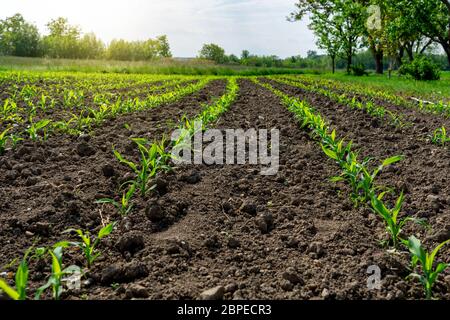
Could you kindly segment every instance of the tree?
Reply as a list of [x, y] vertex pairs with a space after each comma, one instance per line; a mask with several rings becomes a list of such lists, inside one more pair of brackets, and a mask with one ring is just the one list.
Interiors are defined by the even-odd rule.
[[162, 36], [157, 37], [158, 45], [158, 50], [157, 48], [158, 54], [157, 52], [158, 56], [163, 57], [172, 57], [171, 50], [170, 52], [170, 47], [167, 36], [166, 35], [162, 35]]
[[134, 41], [130, 42], [122, 39], [116, 40], [112, 40], [108, 47], [106, 54], [106, 58], [113, 60], [120, 60], [124, 61], [128, 60], [137, 61], [142, 61], [149, 60], [160, 57], [169, 57], [171, 56], [169, 44], [166, 36], [161, 36], [154, 39], [149, 39], [145, 41]]
[[229, 62], [235, 64], [239, 64], [240, 62], [239, 56], [238, 58], [236, 55], [232, 54], [230, 55], [229, 55], [227, 59], [228, 61]]
[[103, 56], [105, 51], [105, 46], [103, 42], [99, 39], [98, 39], [94, 33], [88, 33], [83, 36], [79, 41], [78, 58], [87, 59], [94, 59], [99, 58]]
[[[330, 47], [330, 52], [342, 45], [338, 53], [345, 57], [347, 62], [347, 72], [350, 74], [353, 56], [360, 45], [360, 41], [364, 31], [364, 24], [365, 20], [364, 7], [356, 1], [352, 0], [299, 0], [297, 4], [297, 11], [291, 13], [289, 20], [294, 21], [302, 20], [306, 15], [310, 15], [312, 22], [309, 26], [314, 32], [319, 39], [319, 43], [326, 48]], [[327, 34], [332, 35], [329, 40], [333, 42], [327, 44], [324, 38]]]
[[49, 30], [49, 35], [45, 36], [44, 39], [45, 52], [51, 57], [56, 58], [78, 58], [80, 54], [80, 49], [78, 41], [79, 41], [81, 32], [77, 26], [71, 26], [66, 18], [61, 17], [56, 19], [52, 20], [46, 25]]
[[247, 50], [243, 50], [241, 54], [241, 59], [244, 60], [249, 58], [250, 56], [250, 52]]
[[[408, 24], [409, 28], [416, 30], [424, 37], [440, 45], [446, 54], [449, 65], [450, 65], [450, 0], [400, 0], [396, 2], [401, 15], [408, 18]], [[425, 46], [428, 42], [425, 39]]]
[[38, 56], [40, 52], [40, 36], [37, 27], [31, 24], [26, 22], [22, 15], [18, 14], [0, 21], [0, 53], [7, 55], [22, 56], [32, 56], [30, 57]]
[[[321, 49], [326, 51], [331, 60], [332, 73], [335, 73], [336, 60], [337, 56], [341, 53], [342, 48], [342, 44], [336, 31], [337, 31], [332, 25], [325, 22], [326, 20], [319, 16], [314, 16], [310, 25], [310, 27], [314, 32], [317, 38], [316, 45]], [[317, 57], [317, 52], [313, 51], [314, 53], [314, 58]], [[308, 59], [311, 56], [310, 51], [308, 51]]]
[[215, 44], [211, 43], [212, 44], [204, 44], [199, 54], [199, 57], [205, 59], [211, 60], [219, 64], [225, 63], [227, 60], [226, 53], [225, 55], [225, 50], [219, 46]]

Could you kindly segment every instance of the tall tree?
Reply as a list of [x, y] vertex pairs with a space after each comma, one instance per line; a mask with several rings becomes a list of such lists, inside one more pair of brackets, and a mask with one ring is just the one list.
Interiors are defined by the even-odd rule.
[[172, 57], [172, 56], [168, 39], [166, 35], [162, 35], [162, 36], [157, 37], [158, 44], [157, 55], [160, 57], [168, 57], [166, 58]]
[[73, 26], [69, 24], [67, 19], [61, 17], [56, 19], [52, 20], [46, 25], [49, 30], [50, 34], [44, 37], [44, 43], [46, 52], [50, 57], [59, 58], [78, 58], [80, 53], [80, 49], [78, 41], [79, 41], [81, 33], [80, 29], [76, 26]]
[[409, 21], [410, 26], [417, 29], [424, 36], [439, 44], [443, 49], [447, 56], [449, 65], [450, 65], [450, 0], [399, 0], [398, 4], [401, 11], [404, 16], [413, 17]]
[[5, 20], [0, 20], [0, 52], [5, 55], [24, 56], [38, 56], [40, 52], [40, 36], [36, 26], [26, 22], [22, 15], [16, 13], [14, 16], [6, 18]]
[[[344, 56], [347, 62], [347, 72], [350, 73], [352, 64], [352, 59], [361, 43], [360, 41], [364, 31], [364, 26], [366, 14], [364, 14], [364, 8], [359, 2], [352, 0], [299, 0], [296, 4], [297, 10], [291, 14], [289, 19], [292, 21], [301, 20], [308, 15], [311, 17], [312, 22], [309, 26], [315, 33], [321, 46], [332, 50], [341, 46], [339, 53]], [[331, 37], [327, 40], [324, 38], [328, 33]]]

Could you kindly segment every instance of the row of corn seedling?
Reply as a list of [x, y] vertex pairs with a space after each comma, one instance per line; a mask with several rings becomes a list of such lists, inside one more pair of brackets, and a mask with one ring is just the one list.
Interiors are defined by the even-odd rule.
[[299, 88], [307, 92], [311, 92], [317, 94], [323, 95], [329, 99], [343, 105], [345, 105], [353, 109], [361, 110], [365, 112], [371, 116], [382, 119], [386, 119], [392, 124], [399, 127], [403, 127], [405, 124], [401, 116], [381, 106], [375, 104], [371, 101], [364, 102], [360, 101], [356, 96], [350, 97], [344, 93], [337, 93], [330, 90], [324, 89], [318, 86], [312, 85], [306, 85], [296, 80], [286, 79], [287, 78], [272, 77], [272, 79], [278, 82]]
[[124, 101], [119, 101], [109, 106], [103, 105], [99, 108], [92, 108], [87, 110], [83, 110], [80, 114], [72, 114], [72, 118], [68, 120], [57, 121], [53, 121], [49, 119], [42, 119], [38, 121], [34, 121], [34, 117], [30, 114], [25, 131], [19, 132], [17, 124], [10, 124], [7, 128], [0, 131], [0, 155], [4, 152], [8, 146], [13, 149], [16, 146], [17, 142], [29, 138], [32, 140], [45, 139], [53, 132], [64, 133], [72, 135], [78, 135], [89, 131], [94, 127], [98, 126], [107, 119], [113, 118], [122, 114], [146, 110], [165, 104], [173, 103], [188, 95], [195, 93], [205, 87], [211, 80], [211, 78], [204, 78], [196, 83], [190, 84], [184, 87], [179, 87], [174, 91], [167, 92], [159, 95], [148, 95], [145, 100], [136, 99], [131, 99]]
[[377, 90], [373, 88], [354, 83], [344, 83], [329, 79], [322, 79], [303, 76], [296, 77], [286, 76], [291, 79], [300, 79], [304, 82], [310, 84], [316, 84], [332, 90], [337, 90], [341, 92], [345, 92], [351, 94], [358, 94], [370, 98], [385, 101], [400, 106], [414, 108], [424, 112], [429, 112], [437, 114], [441, 114], [448, 117], [450, 116], [450, 105], [441, 100], [437, 102], [429, 102], [422, 99], [417, 99], [418, 102], [409, 100], [402, 96], [397, 94], [390, 93], [384, 90]]
[[[91, 82], [91, 89], [86, 91], [80, 88], [73, 89], [71, 88], [61, 88], [61, 90], [53, 88], [54, 92], [52, 93], [40, 87], [27, 85], [21, 88], [20, 93], [10, 95], [0, 106], [0, 122], [9, 121], [12, 111], [19, 117], [15, 119], [17, 123], [22, 118], [39, 115], [44, 118], [55, 111], [68, 110], [82, 110], [92, 108], [88, 106], [89, 104], [99, 106], [113, 104], [119, 101], [127, 100], [150, 95], [156, 93], [162, 93], [168, 90], [176, 90], [182, 85], [193, 79], [182, 79], [180, 80], [171, 80], [165, 81], [161, 84], [148, 87], [148, 86], [135, 89], [129, 88], [125, 94], [117, 92], [108, 92], [94, 93], [95, 86]], [[13, 110], [11, 110], [13, 106], [17, 107]]]
[[145, 198], [147, 194], [156, 187], [155, 178], [159, 172], [171, 170], [170, 162], [173, 158], [173, 154], [172, 150], [183, 144], [186, 138], [195, 134], [197, 121], [202, 121], [203, 129], [212, 122], [217, 120], [231, 105], [235, 100], [239, 91], [239, 87], [235, 78], [228, 78], [228, 82], [225, 94], [210, 104], [203, 108], [200, 114], [191, 120], [184, 116], [181, 121], [180, 128], [182, 133], [178, 139], [169, 143], [163, 136], [162, 140], [151, 143], [147, 139], [141, 138], [133, 138], [131, 139], [137, 146], [139, 154], [139, 160], [135, 162], [128, 160], [113, 147], [113, 153], [116, 159], [122, 164], [128, 167], [134, 175], [134, 179], [124, 183], [119, 187], [122, 191], [121, 195], [116, 199], [107, 198], [98, 200], [97, 203], [102, 204], [110, 204], [117, 208], [121, 216], [125, 216], [132, 210], [133, 206], [132, 199], [138, 189], [141, 197]]
[[[391, 124], [398, 127], [402, 127], [406, 125], [401, 116], [381, 106], [376, 105], [371, 101], [361, 102], [356, 96], [350, 97], [343, 93], [337, 93], [327, 89], [322, 88], [316, 84], [310, 84], [306, 85], [298, 80], [292, 80], [289, 78], [272, 77], [271, 79], [281, 83], [300, 88], [305, 91], [323, 95], [324, 96], [331, 100], [355, 109], [359, 109], [364, 111], [373, 117], [377, 117], [381, 119], [387, 118]], [[445, 127], [443, 126], [440, 128], [436, 129], [433, 133], [428, 135], [431, 143], [441, 146], [445, 146], [450, 140], [450, 136], [447, 136]]]
[[[113, 232], [114, 222], [100, 229], [97, 237], [92, 238], [88, 232], [72, 229], [67, 230], [63, 233], [75, 233], [81, 240], [77, 242], [69, 241], [60, 241], [50, 248], [39, 248], [35, 250], [31, 248], [26, 252], [19, 265], [15, 274], [15, 288], [11, 287], [5, 280], [0, 279], [0, 288], [11, 298], [15, 300], [27, 300], [27, 293], [29, 270], [28, 265], [30, 260], [42, 258], [47, 253], [51, 258], [51, 273], [47, 282], [36, 290], [34, 297], [38, 300], [47, 289], [51, 289], [53, 299], [59, 300], [63, 291], [63, 282], [65, 277], [75, 273], [81, 274], [82, 270], [79, 266], [73, 265], [64, 268], [62, 260], [64, 249], [68, 247], [78, 247], [84, 255], [86, 260], [86, 268], [89, 269], [100, 254], [97, 247], [101, 239]], [[136, 189], [140, 189], [142, 197], [152, 189], [151, 180], [159, 171], [168, 169], [171, 153], [165, 150], [165, 142], [149, 144], [146, 139], [131, 139], [137, 144], [140, 155], [140, 160], [137, 164], [125, 159], [120, 153], [113, 149], [115, 155], [118, 160], [132, 169], [136, 176], [134, 180], [124, 183], [130, 187], [122, 196], [120, 203], [110, 199], [101, 199], [96, 203], [110, 203], [117, 207], [122, 215], [128, 214], [132, 208], [131, 200]], [[205, 125], [217, 120], [230, 106], [236, 99], [239, 89], [235, 78], [229, 78], [226, 93], [210, 105], [205, 107], [200, 114], [193, 120], [204, 121]], [[188, 134], [194, 134], [189, 120], [184, 117], [182, 127]], [[176, 140], [171, 147], [176, 147]], [[34, 250], [34, 254], [30, 255]]]
[[[336, 130], [331, 131], [328, 124], [321, 115], [304, 101], [293, 98], [265, 83], [261, 83], [254, 79], [253, 81], [268, 89], [281, 98], [283, 103], [297, 118], [300, 122], [302, 127], [309, 130], [313, 138], [319, 142], [325, 155], [333, 160], [340, 166], [342, 171], [341, 175], [332, 179], [334, 181], [346, 181], [352, 189], [352, 200], [357, 204], [368, 204], [374, 213], [381, 217], [385, 225], [390, 238], [390, 244], [395, 250], [399, 250], [401, 245], [405, 246], [411, 254], [411, 264], [412, 272], [410, 276], [419, 278], [424, 288], [427, 300], [432, 297], [432, 289], [438, 277], [449, 265], [435, 260], [438, 252], [450, 239], [440, 244], [431, 252], [427, 251], [415, 236], [410, 236], [407, 240], [402, 237], [402, 229], [408, 221], [415, 222], [419, 224], [424, 224], [424, 222], [409, 216], [400, 219], [400, 214], [404, 199], [403, 191], [392, 206], [384, 200], [385, 194], [393, 191], [377, 184], [375, 180], [384, 167], [400, 161], [403, 157], [399, 156], [391, 157], [383, 161], [376, 169], [371, 171], [368, 167], [368, 160], [358, 161], [357, 153], [353, 151], [351, 142], [346, 143], [344, 139], [337, 139]], [[421, 274], [418, 270], [417, 265], [421, 265]]]

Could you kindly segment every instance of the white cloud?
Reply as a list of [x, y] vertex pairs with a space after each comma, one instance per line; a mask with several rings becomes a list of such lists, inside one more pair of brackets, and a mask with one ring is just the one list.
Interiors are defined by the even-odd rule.
[[26, 19], [37, 24], [41, 31], [45, 32], [45, 24], [52, 18], [63, 16], [68, 18], [71, 23], [81, 26], [84, 32], [94, 32], [106, 42], [114, 38], [143, 39], [167, 33], [174, 56], [195, 56], [204, 43], [214, 42], [224, 47], [228, 53], [239, 54], [244, 48], [258, 54], [273, 54], [283, 57], [299, 54], [305, 55], [306, 51], [315, 48], [313, 33], [308, 30], [306, 21], [293, 23], [286, 21], [286, 17], [294, 8], [295, 0], [128, 0], [83, 0], [73, 1], [49, 0], [1, 0], [0, 19], [18, 12], [23, 14]]

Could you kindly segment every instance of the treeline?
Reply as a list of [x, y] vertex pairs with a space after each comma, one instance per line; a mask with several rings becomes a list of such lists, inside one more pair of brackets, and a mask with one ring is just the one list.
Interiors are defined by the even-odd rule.
[[76, 59], [106, 59], [128, 61], [134, 61], [149, 60], [162, 57], [171, 57], [171, 52], [167, 37], [165, 35], [143, 41], [138, 41], [114, 40], [108, 45], [104, 44], [94, 33], [88, 33], [83, 35], [79, 27], [70, 25], [67, 19], [63, 18], [58, 18], [50, 21], [46, 26], [48, 30], [48, 34], [43, 36], [39, 32], [36, 26], [26, 21], [21, 14], [17, 14], [0, 21], [0, 54], [25, 57], [42, 57]]
[[441, 48], [445, 53], [448, 65], [450, 65], [450, 0], [297, 0], [296, 6], [297, 10], [288, 18], [292, 21], [302, 20], [308, 16], [310, 23], [309, 27], [316, 35], [318, 47], [326, 51], [331, 60], [333, 71], [337, 59], [342, 58], [346, 60], [346, 69], [350, 72], [355, 54], [362, 48], [370, 50], [377, 73], [384, 73], [386, 57], [389, 63], [389, 68], [399, 67], [405, 60], [410, 62], [416, 57], [424, 54], [435, 46]]
[[[199, 58], [211, 60], [219, 64], [242, 65], [252, 67], [283, 68], [296, 68], [320, 70], [324, 70], [329, 69], [333, 60], [327, 54], [320, 54], [312, 50], [308, 51], [305, 57], [298, 55], [282, 59], [275, 55], [267, 56], [259, 56], [251, 53], [247, 50], [243, 50], [239, 57], [233, 54], [227, 55], [224, 49], [216, 44], [205, 44], [199, 53]], [[377, 66], [372, 53], [368, 48], [353, 52], [352, 61], [354, 65], [362, 65], [366, 68], [372, 70], [376, 70]], [[450, 69], [450, 65], [448, 64], [446, 55], [425, 52], [423, 53], [441, 69]], [[336, 69], [346, 69], [348, 60], [344, 57], [336, 57], [334, 61], [334, 65]], [[383, 65], [386, 69], [389, 65], [389, 58], [385, 56], [383, 59]], [[411, 60], [418, 54], [413, 53]]]

